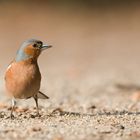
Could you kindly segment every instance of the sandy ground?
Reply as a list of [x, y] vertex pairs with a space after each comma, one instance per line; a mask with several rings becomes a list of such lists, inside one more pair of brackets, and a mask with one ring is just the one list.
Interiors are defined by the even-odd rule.
[[51, 103], [47, 105], [46, 104], [47, 101], [40, 102], [40, 117], [36, 117], [36, 110], [29, 103], [33, 105], [34, 102], [26, 101], [19, 101], [27, 104], [25, 108], [23, 105], [19, 105], [19, 106], [15, 111], [15, 117], [12, 121], [9, 117], [10, 113], [10, 106], [5, 104], [1, 104], [0, 121], [1, 130], [0, 131], [0, 139], [34, 139], [39, 140], [37, 139], [43, 140], [47, 139], [60, 140], [64, 140], [64, 139], [68, 140], [73, 139], [73, 140], [77, 139], [82, 140], [86, 139], [90, 140], [94, 139], [98, 140], [107, 139], [121, 140], [120, 139], [126, 140], [130, 140], [134, 139], [135, 140], [140, 138], [140, 107], [139, 109], [140, 104], [135, 100], [131, 100], [130, 94], [129, 92], [135, 93], [136, 89], [130, 86], [128, 87], [125, 85], [108, 85], [107, 87], [103, 87], [102, 91], [95, 91], [90, 95], [79, 98], [80, 94], [74, 95], [75, 93], [71, 94], [69, 97], [65, 97], [65, 99], [59, 98], [57, 102]]
[[[139, 39], [140, 33], [140, 22], [139, 18], [140, 11], [139, 4], [125, 4], [112, 7], [91, 7], [85, 8], [83, 4], [81, 7], [77, 5], [70, 7], [65, 7], [58, 5], [49, 5], [34, 3], [19, 3], [15, 4], [2, 2], [0, 5], [0, 55], [0, 110], [0, 139], [11, 140], [47, 140], [86, 140], [106, 140], [110, 139], [115, 140], [133, 140], [140, 139], [140, 97], [138, 97], [140, 93], [140, 66], [139, 61], [140, 43]], [[23, 40], [34, 37], [50, 43], [55, 47], [47, 51], [42, 54], [39, 59], [39, 63], [42, 76], [41, 90], [49, 96], [50, 100], [39, 100], [40, 110], [40, 117], [36, 117], [35, 102], [31, 99], [18, 101], [18, 107], [15, 111], [15, 120], [9, 119], [10, 111], [10, 99], [5, 95], [4, 82], [4, 73], [7, 66], [14, 57], [17, 49]]]

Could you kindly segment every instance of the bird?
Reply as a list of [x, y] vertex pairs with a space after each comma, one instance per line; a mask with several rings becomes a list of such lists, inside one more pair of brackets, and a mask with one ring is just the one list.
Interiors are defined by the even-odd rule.
[[52, 45], [48, 45], [37, 39], [28, 39], [22, 43], [17, 52], [15, 57], [6, 70], [5, 75], [5, 85], [7, 92], [11, 99], [11, 112], [10, 117], [13, 118], [14, 118], [13, 112], [14, 112], [16, 106], [17, 100], [18, 99], [28, 99], [32, 97], [34, 98], [36, 106], [37, 114], [37, 116], [41, 115], [39, 113], [38, 99], [49, 99], [49, 97], [40, 91], [41, 79], [41, 75], [40, 70], [38, 64], [38, 58], [42, 52], [43, 51], [47, 49], [52, 47]]

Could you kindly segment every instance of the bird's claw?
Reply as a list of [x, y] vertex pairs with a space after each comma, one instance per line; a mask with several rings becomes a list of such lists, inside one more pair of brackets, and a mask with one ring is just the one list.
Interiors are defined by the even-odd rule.
[[10, 116], [11, 119], [14, 119], [15, 117], [12, 113]]

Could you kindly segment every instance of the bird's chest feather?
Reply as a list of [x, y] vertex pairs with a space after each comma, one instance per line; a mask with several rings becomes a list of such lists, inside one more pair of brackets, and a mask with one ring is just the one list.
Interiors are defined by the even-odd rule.
[[33, 93], [40, 89], [40, 83], [41, 77], [39, 69], [37, 63], [34, 64], [30, 63], [32, 64], [25, 62], [21, 62], [15, 63], [17, 62], [13, 63], [12, 63], [7, 70], [5, 79], [6, 81], [6, 86], [9, 92], [13, 93], [14, 94], [24, 94], [26, 96], [25, 94], [27, 93], [30, 96], [29, 94], [35, 94]]

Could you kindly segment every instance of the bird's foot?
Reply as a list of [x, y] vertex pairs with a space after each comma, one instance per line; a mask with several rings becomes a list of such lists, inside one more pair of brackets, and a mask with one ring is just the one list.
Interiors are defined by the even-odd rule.
[[10, 118], [13, 119], [16, 117], [11, 113]]
[[40, 112], [39, 114], [39, 110], [36, 114], [36, 117], [41, 117]]
[[40, 117], [42, 116], [38, 113], [34, 114], [31, 114], [30, 117], [33, 118]]

